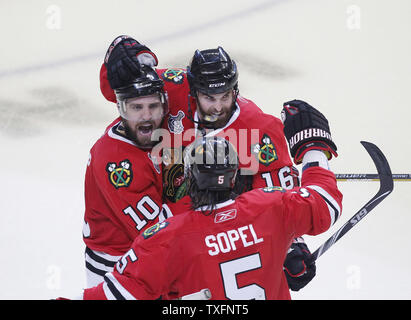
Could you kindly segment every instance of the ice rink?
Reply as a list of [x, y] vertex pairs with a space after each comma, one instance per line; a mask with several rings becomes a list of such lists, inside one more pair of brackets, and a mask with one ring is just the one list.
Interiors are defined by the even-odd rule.
[[[139, 1], [27, 1], [0, 1], [1, 59], [0, 64], [0, 161], [2, 168], [0, 184], [0, 299], [47, 299], [78, 294], [85, 285], [82, 228], [84, 209], [84, 176], [90, 148], [116, 114], [115, 105], [104, 100], [99, 89], [99, 69], [108, 45], [117, 35], [128, 34], [149, 46], [157, 55], [161, 67], [186, 67], [195, 50], [223, 46], [238, 64], [240, 92], [267, 112], [279, 117], [283, 102], [296, 98], [306, 100], [327, 115], [340, 156], [329, 163], [335, 173], [377, 173], [371, 159], [360, 144], [360, 140], [372, 141], [385, 153], [393, 173], [411, 173], [410, 110], [411, 58], [411, 2], [407, 0], [333, 0]], [[395, 182], [394, 192], [317, 261], [317, 276], [306, 288], [292, 295], [293, 299], [411, 299], [410, 182]], [[376, 193], [379, 182], [356, 182], [339, 182], [344, 198], [343, 216], [329, 232], [316, 237], [305, 237], [312, 252]]]

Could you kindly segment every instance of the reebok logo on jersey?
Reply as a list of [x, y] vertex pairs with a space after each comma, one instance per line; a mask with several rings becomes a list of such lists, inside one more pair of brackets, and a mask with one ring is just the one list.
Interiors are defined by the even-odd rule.
[[214, 222], [217, 223], [219, 223], [234, 219], [235, 218], [236, 218], [237, 211], [236, 209], [232, 209], [227, 211], [217, 213], [215, 216]]

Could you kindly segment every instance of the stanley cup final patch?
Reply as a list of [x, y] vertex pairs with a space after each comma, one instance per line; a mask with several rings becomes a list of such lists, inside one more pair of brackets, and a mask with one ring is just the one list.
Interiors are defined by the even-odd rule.
[[106, 167], [106, 170], [108, 174], [109, 182], [117, 189], [123, 187], [128, 187], [130, 184], [133, 178], [132, 166], [129, 160], [126, 159], [121, 161], [117, 164], [114, 162], [109, 162]]
[[261, 139], [261, 143], [259, 144], [252, 145], [251, 148], [252, 153], [256, 156], [259, 162], [266, 166], [268, 166], [273, 162], [278, 159], [278, 157], [276, 149], [270, 137], [266, 134], [265, 133]]
[[177, 114], [178, 115], [172, 115], [170, 112], [168, 120], [168, 125], [169, 131], [175, 134], [180, 134], [184, 131], [184, 127], [182, 121], [185, 116], [184, 112], [180, 110], [179, 110]]

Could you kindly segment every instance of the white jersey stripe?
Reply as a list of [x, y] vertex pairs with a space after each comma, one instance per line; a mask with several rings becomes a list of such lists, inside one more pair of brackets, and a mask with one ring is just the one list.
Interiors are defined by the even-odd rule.
[[[113, 297], [117, 298], [119, 294], [121, 297], [127, 300], [136, 300], [134, 296], [125, 289], [118, 281], [114, 276], [112, 273], [107, 273], [104, 278], [105, 278], [105, 284], [107, 284], [107, 285], [106, 289], [110, 291]], [[115, 289], [109, 287], [112, 285]], [[113, 292], [114, 289], [117, 292]]]
[[339, 217], [341, 213], [341, 209], [337, 202], [335, 200], [329, 193], [319, 186], [313, 185], [309, 186], [306, 186], [306, 187], [314, 190], [322, 196], [326, 203], [330, 213], [331, 222], [330, 226], [331, 226], [336, 222]]
[[92, 250], [88, 248], [86, 248], [86, 255], [91, 256], [89, 257], [95, 261], [101, 262], [107, 265], [109, 264], [113, 264], [113, 265], [123, 256], [115, 256], [99, 251]]
[[103, 276], [108, 272], [112, 272], [114, 268], [115, 264], [122, 256], [114, 256], [101, 252], [92, 250], [86, 246], [85, 255], [86, 276], [87, 284], [87, 289], [95, 286], [102, 282], [103, 282]]
[[115, 296], [112, 293], [108, 287], [107, 283], [105, 281], [103, 284], [103, 290], [105, 295], [108, 301], [109, 300], [116, 300]]
[[95, 268], [99, 270], [107, 272], [111, 272], [113, 270], [113, 266], [108, 266], [104, 264], [100, 263], [93, 259], [87, 254], [85, 256], [85, 261], [89, 263]]

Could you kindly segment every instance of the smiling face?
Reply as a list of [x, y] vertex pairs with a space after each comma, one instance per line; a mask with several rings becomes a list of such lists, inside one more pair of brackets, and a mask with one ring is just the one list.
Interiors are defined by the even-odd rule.
[[123, 123], [125, 127], [128, 137], [135, 142], [141, 147], [145, 147], [149, 148], [153, 146], [154, 142], [150, 140], [154, 130], [160, 128], [164, 115], [164, 106], [158, 94], [145, 96], [127, 99], [128, 100], [119, 107], [120, 114], [123, 119]]
[[210, 122], [214, 128], [220, 128], [224, 126], [228, 121], [231, 115], [234, 101], [234, 90], [230, 90], [222, 93], [212, 94], [207, 94], [198, 92], [197, 97], [197, 103], [198, 105], [197, 110], [200, 120], [203, 121]]

